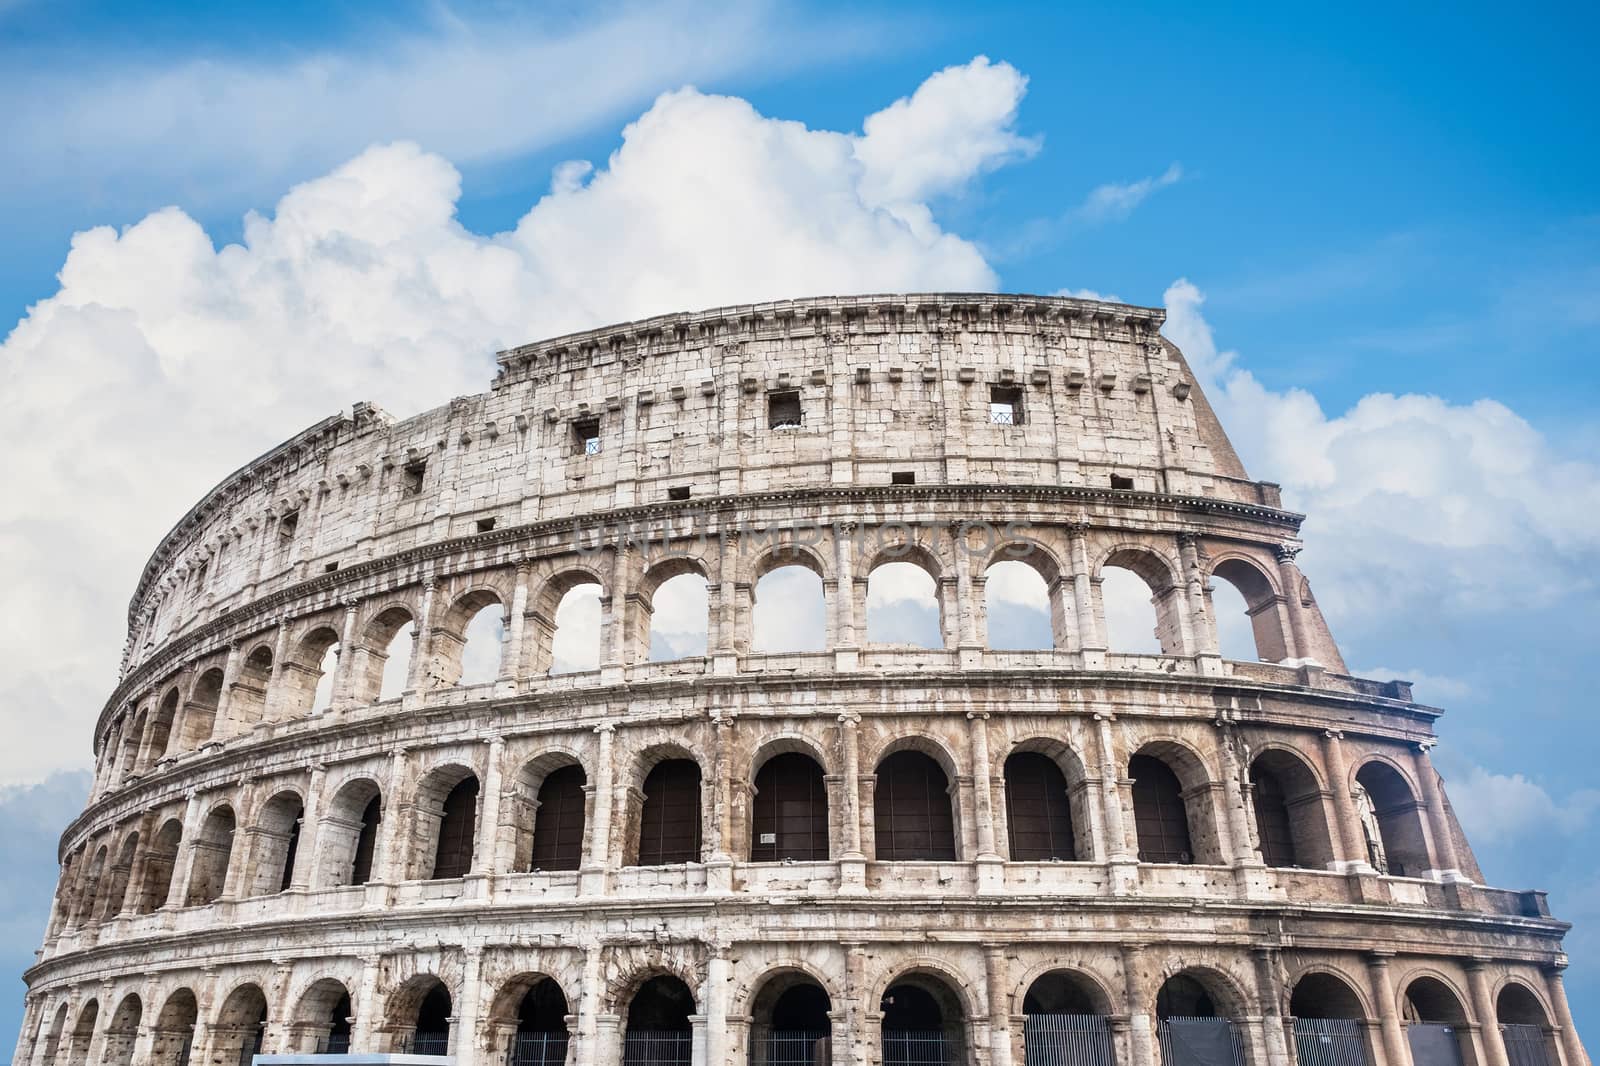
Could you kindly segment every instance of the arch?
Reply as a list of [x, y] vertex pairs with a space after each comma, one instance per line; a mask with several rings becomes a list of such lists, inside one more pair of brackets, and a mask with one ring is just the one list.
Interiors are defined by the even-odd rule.
[[559, 674], [597, 669], [600, 663], [602, 631], [602, 602], [605, 595], [605, 585], [597, 575], [582, 569], [569, 569], [556, 575], [545, 583], [538, 600], [538, 609], [530, 613], [531, 631], [539, 635], [533, 648], [535, 673]]
[[1264, 864], [1275, 867], [1329, 868], [1335, 861], [1332, 839], [1326, 815], [1321, 784], [1312, 768], [1298, 755], [1284, 747], [1270, 747], [1261, 751], [1251, 763], [1249, 776], [1260, 851]]
[[643, 781], [634, 865], [647, 866], [697, 862], [701, 861], [702, 831], [701, 769], [693, 758], [663, 758], [651, 766]]
[[634, 603], [637, 613], [634, 622], [639, 642], [651, 662], [704, 656], [709, 638], [709, 594], [706, 568], [696, 559], [674, 555], [649, 567], [641, 578], [638, 596]]
[[71, 1032], [66, 1057], [67, 1066], [89, 1066], [89, 1057], [99, 1014], [99, 1005], [96, 999], [90, 998], [80, 1008]]
[[395, 1052], [423, 1055], [449, 1055], [452, 1034], [453, 998], [449, 987], [435, 974], [423, 973], [411, 977], [391, 995], [389, 1021]]
[[951, 781], [944, 768], [926, 752], [907, 747], [889, 752], [876, 764], [874, 796], [875, 856], [878, 861], [949, 861], [957, 857]]
[[504, 1054], [508, 1066], [561, 1066], [566, 1060], [569, 1033], [567, 1019], [572, 1013], [567, 996], [557, 981], [545, 974], [531, 972], [518, 974], [501, 987], [490, 1006], [487, 1019], [491, 1034], [491, 1049]]
[[84, 870], [79, 884], [73, 921], [73, 925], [81, 925], [97, 919], [96, 905], [99, 897], [101, 882], [109, 853], [108, 845], [101, 845], [94, 853]]
[[359, 776], [340, 785], [328, 805], [328, 811], [321, 819], [318, 832], [320, 867], [313, 873], [313, 884], [320, 889], [363, 885], [372, 879], [379, 829], [384, 815], [382, 791], [376, 780]]
[[121, 742], [122, 748], [119, 759], [118, 780], [124, 779], [141, 768], [138, 760], [145, 730], [147, 726], [148, 707], [140, 707], [136, 710], [130, 710]]
[[460, 764], [448, 764], [436, 768], [426, 775], [419, 784], [415, 806], [415, 828], [413, 834], [413, 870], [416, 880], [434, 880], [463, 877], [473, 869], [476, 850], [480, 783], [475, 773]]
[[1439, 975], [1423, 974], [1412, 978], [1405, 986], [1401, 998], [1403, 1020], [1410, 1024], [1435, 1024], [1455, 1026], [1466, 1025], [1469, 1020], [1459, 993]]
[[1121, 544], [1108, 550], [1093, 571], [1102, 631], [1109, 651], [1174, 655], [1185, 654], [1179, 591], [1176, 580], [1177, 568], [1171, 560], [1147, 545]]
[[1218, 829], [1211, 773], [1203, 758], [1187, 743], [1171, 738], [1148, 740], [1129, 761], [1129, 776], [1133, 778], [1132, 799], [1141, 861], [1153, 862], [1219, 864], [1224, 862]]
[[243, 659], [238, 676], [230, 690], [229, 703], [229, 717], [236, 728], [248, 728], [262, 721], [265, 716], [267, 690], [273, 674], [274, 662], [273, 650], [270, 645], [260, 644], [251, 649]]
[[996, 548], [983, 570], [983, 610], [988, 647], [998, 649], [1048, 649], [1066, 647], [1067, 614], [1062, 569], [1054, 555], [1040, 545], [1029, 541], [1013, 541]]
[[1367, 1014], [1362, 998], [1349, 981], [1342, 976], [1325, 970], [1307, 972], [1295, 982], [1290, 992], [1289, 1013], [1297, 1019], [1318, 1020], [1364, 1020]]
[[822, 983], [803, 969], [781, 968], [762, 975], [750, 1007], [749, 1064], [753, 1066], [825, 1066], [831, 1062], [832, 1000]]
[[1233, 984], [1218, 971], [1201, 967], [1188, 967], [1166, 978], [1156, 995], [1156, 1014], [1158, 1021], [1158, 1038], [1163, 1066], [1214, 1066], [1221, 1062], [1244, 1066], [1243, 1036], [1233, 1020], [1245, 1016], [1244, 998]]
[[166, 821], [156, 833], [144, 855], [141, 881], [135, 901], [134, 913], [143, 914], [150, 913], [167, 903], [171, 891], [173, 875], [182, 839], [182, 822], [175, 817]]
[[1076, 861], [1078, 841], [1068, 783], [1057, 762], [1042, 752], [1021, 749], [1007, 756], [1003, 771], [1010, 861]]
[[282, 716], [288, 718], [320, 713], [330, 708], [333, 696], [332, 684], [341, 650], [339, 633], [330, 625], [318, 624], [312, 626], [293, 646], [282, 665], [278, 680], [281, 694], [279, 700]]
[[133, 867], [137, 854], [140, 841], [140, 834], [135, 830], [125, 837], [110, 872], [110, 877], [97, 909], [99, 920], [108, 921], [118, 916], [128, 904], [128, 891]]
[[1114, 1066], [1115, 1060], [1109, 1016], [1111, 1012], [1109, 1000], [1097, 981], [1076, 971], [1057, 968], [1040, 975], [1030, 983], [1022, 1002], [1025, 1062], [1078, 1062], [1088, 1066]]
[[494, 587], [479, 585], [459, 594], [440, 617], [429, 636], [429, 684], [434, 687], [468, 686], [492, 683], [501, 676], [505, 662], [506, 608], [500, 592]]
[[198, 1020], [198, 1004], [194, 993], [189, 988], [179, 988], [169, 995], [158, 1014], [155, 1024], [150, 1062], [158, 1066], [183, 1066], [189, 1058], [195, 1025]]
[[[1044, 756], [1054, 764], [1064, 783], [1072, 836], [1072, 850], [1076, 861], [1094, 861], [1100, 844], [1096, 841], [1093, 829], [1094, 823], [1089, 775], [1081, 756], [1066, 742], [1056, 737], [1039, 735], [1024, 737], [1016, 741], [1005, 756], [1007, 760], [1018, 754], [1035, 754]], [[1010, 844], [1012, 803], [1008, 790], [1007, 799], [1007, 837]], [[1002, 776], [1006, 777], [1005, 764], [999, 768]]]
[[345, 1054], [349, 1052], [354, 1018], [353, 1002], [347, 985], [336, 977], [320, 977], [311, 983], [301, 995], [294, 1010], [293, 1040], [297, 1047], [288, 1050], [310, 1051], [321, 1054]]
[[178, 688], [172, 687], [162, 699], [155, 714], [149, 720], [148, 733], [145, 743], [145, 753], [142, 764], [146, 769], [153, 766], [166, 755], [171, 742], [171, 736], [176, 720], [180, 698]]
[[1219, 633], [1219, 642], [1224, 657], [1243, 658], [1232, 652], [1244, 650], [1242, 646], [1247, 640], [1254, 653], [1251, 658], [1272, 662], [1281, 662], [1291, 657], [1289, 643], [1292, 638], [1278, 592], [1272, 578], [1252, 560], [1236, 555], [1228, 555], [1213, 563], [1210, 576], [1223, 581], [1243, 599], [1245, 616], [1248, 620], [1248, 632], [1233, 632], [1232, 618], [1225, 620], [1219, 609], [1213, 612]]
[[757, 653], [814, 652], [823, 650], [828, 646], [826, 592], [821, 564], [807, 551], [798, 548], [793, 555], [771, 553], [763, 559], [764, 570], [759, 564], [751, 588], [751, 650]]
[[763, 760], [754, 777], [751, 804], [750, 860], [754, 862], [797, 861], [822, 861], [829, 857], [828, 798], [823, 768], [811, 755], [798, 751], [784, 751], [772, 754]]
[[231, 806], [225, 803], [216, 807], [207, 815], [195, 840], [186, 905], [199, 905], [213, 902], [222, 895], [226, 887], [236, 832], [236, 817]]
[[526, 868], [530, 870], [569, 871], [580, 869], [583, 858], [587, 812], [588, 780], [582, 765], [575, 761], [567, 761], [543, 773], [534, 793], [536, 808], [534, 814]]
[[55, 1066], [60, 1048], [60, 1043], [65, 1033], [69, 1012], [69, 1004], [63, 1000], [58, 1006], [46, 1035], [42, 1061], [48, 1066]]
[[184, 709], [181, 734], [177, 747], [180, 751], [196, 750], [212, 738], [216, 724], [216, 714], [220, 701], [224, 678], [223, 671], [218, 668], [212, 668], [203, 672], [196, 681]]
[[380, 608], [366, 624], [361, 635], [353, 696], [358, 703], [379, 702], [399, 698], [409, 686], [416, 633], [415, 616], [409, 604], [392, 603]]
[[266, 996], [261, 987], [253, 982], [246, 982], [233, 989], [224, 999], [210, 1034], [212, 1052], [219, 1062], [248, 1064], [252, 1056], [262, 1053], [266, 1026], [268, 1022], [268, 1005]]
[[143, 1015], [143, 1002], [137, 993], [127, 993], [120, 1001], [114, 1010], [105, 1032], [103, 1054], [103, 1063], [107, 1066], [130, 1066], [137, 1041], [139, 1028]]
[[1356, 774], [1355, 800], [1364, 831], [1369, 863], [1381, 873], [1404, 877], [1421, 877], [1432, 867], [1423, 817], [1423, 807], [1405, 776], [1386, 761], [1375, 758], [1360, 766]]
[[687, 984], [676, 975], [660, 973], [643, 981], [630, 997], [625, 1019], [623, 1055], [623, 1066], [661, 1066], [690, 1062], [692, 1043], [692, 1024], [690, 1020], [697, 1012], [693, 993]]
[[883, 552], [866, 572], [865, 627], [867, 643], [916, 648], [943, 649], [947, 644], [944, 606], [939, 593], [937, 560], [925, 549], [913, 545], [904, 557], [886, 557]]
[[1524, 984], [1511, 980], [1501, 988], [1496, 998], [1496, 1018], [1511, 1066], [1551, 1066], [1559, 1060], [1548, 1013], [1538, 996]]
[[305, 813], [302, 797], [294, 790], [284, 790], [277, 793], [263, 805], [252, 830], [252, 860], [249, 869], [253, 870], [253, 879], [246, 891], [247, 896], [260, 896], [285, 891], [292, 885], [299, 850], [301, 829]]
[[1527, 1025], [1548, 1028], [1550, 1024], [1549, 1015], [1539, 995], [1519, 980], [1509, 980], [1500, 988], [1496, 997], [1496, 1019], [1503, 1025]]
[[927, 967], [919, 966], [900, 973], [885, 988], [879, 1001], [882, 1066], [904, 1066], [932, 1062], [942, 1063], [971, 1061], [971, 1049], [968, 1045], [965, 1002], [946, 974]]

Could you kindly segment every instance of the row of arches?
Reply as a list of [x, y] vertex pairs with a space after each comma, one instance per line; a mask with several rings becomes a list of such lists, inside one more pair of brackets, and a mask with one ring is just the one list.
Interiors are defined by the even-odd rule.
[[[1256, 1016], [1278, 1025], [1299, 1066], [1367, 1065], [1387, 1059], [1387, 1066], [1464, 1066], [1477, 1060], [1471, 1015], [1457, 992], [1439, 976], [1417, 975], [1401, 990], [1396, 1022], [1405, 1031], [1410, 1063], [1396, 1062], [1362, 994], [1337, 971], [1311, 968], [1286, 989], [1282, 1005], [1259, 1004], [1225, 972], [1192, 965], [1167, 975], [1148, 1004], [1120, 1004], [1096, 977], [1075, 968], [1044, 969], [1028, 981], [1009, 1025], [1013, 1059], [1027, 1066], [1113, 1066], [1130, 1060], [1128, 1014], [1140, 1012], [1153, 1020], [1162, 1066], [1265, 1066], [1258, 1058], [1277, 1038], [1268, 1029], [1264, 1047], [1251, 1030]], [[416, 973], [389, 992], [374, 1025], [357, 1018], [353, 990], [336, 977], [318, 977], [274, 1020], [263, 987], [249, 981], [230, 990], [205, 1028], [209, 1062], [246, 1063], [253, 1054], [393, 1053], [498, 1059], [510, 1066], [552, 1066], [568, 1062], [584, 1033], [595, 1045], [587, 1061], [621, 1062], [625, 1066], [689, 1066], [714, 1010], [679, 973], [656, 969], [642, 972], [617, 991], [597, 1024], [583, 1026], [560, 980], [541, 972], [519, 972], [486, 992], [486, 1009], [474, 1032], [463, 1038], [457, 988], [432, 972]], [[834, 982], [805, 968], [779, 967], [757, 977], [740, 1012], [744, 1061], [753, 1066], [827, 1066], [845, 1054], [840, 1029], [859, 1024], [873, 1031], [881, 1066], [973, 1063], [989, 1050], [977, 1038], [995, 1023], [956, 970], [914, 964], [889, 976], [872, 1004], [840, 1002]], [[190, 1066], [202, 1017], [196, 993], [183, 987], [168, 994], [151, 1020], [138, 993], [126, 993], [103, 1022], [99, 1000], [90, 997], [71, 1018], [63, 1001], [38, 1035], [34, 1066], [88, 1066], [98, 1036], [102, 1066], [132, 1066], [144, 1036], [147, 1066]], [[1511, 979], [1494, 995], [1492, 1024], [1512, 1066], [1557, 1066], [1563, 1058], [1542, 1000], [1527, 985]]]
[[1071, 553], [1044, 538], [937, 548], [908, 527], [909, 539], [881, 545], [845, 585], [837, 564], [812, 547], [791, 543], [766, 549], [749, 570], [750, 583], [714, 581], [724, 564], [711, 549], [650, 559], [622, 552], [637, 574], [620, 564], [567, 566], [529, 588], [528, 568], [472, 574], [442, 590], [424, 585], [281, 625], [278, 631], [245, 638], [223, 663], [215, 655], [121, 711], [106, 728], [100, 752], [102, 787], [112, 787], [168, 759], [260, 724], [401, 698], [406, 692], [595, 669], [604, 661], [670, 660], [720, 654], [815, 652], [842, 646], [951, 648], [973, 644], [1007, 650], [1115, 651], [1173, 655], [1208, 654], [1276, 662], [1318, 656], [1342, 670], [1330, 640], [1306, 635], [1321, 626], [1307, 590], [1282, 588], [1301, 582], [1291, 564], [1281, 572], [1237, 548], [1201, 560], [1192, 541], [1176, 554], [1153, 543], [1114, 541], [1089, 564], [1064, 565]]
[[[577, 754], [554, 750], [529, 758], [496, 795], [486, 796], [475, 769], [450, 760], [427, 771], [399, 802], [405, 821], [384, 834], [390, 806], [379, 779], [358, 774], [339, 784], [308, 813], [306, 795], [283, 787], [255, 806], [246, 825], [227, 799], [196, 810], [190, 826], [177, 816], [139, 827], [68, 858], [58, 899], [57, 932], [159, 908], [269, 895], [297, 887], [316, 890], [388, 881], [456, 879], [475, 872], [559, 872], [611, 865], [652, 866], [705, 862], [715, 809], [698, 759], [684, 746], [668, 743], [645, 748], [608, 802], [619, 803], [620, 853], [594, 832], [596, 789]], [[1017, 742], [999, 766], [1004, 831], [994, 843], [997, 858], [1014, 862], [1104, 862], [1125, 846], [1108, 836], [1102, 791], [1074, 751], [1062, 741], [1036, 738]], [[818, 862], [841, 858], [849, 847], [842, 823], [843, 783], [829, 783], [822, 751], [793, 736], [759, 748], [744, 789], [743, 841], [720, 841], [732, 857], [753, 863]], [[871, 813], [865, 856], [884, 862], [949, 862], [976, 857], [963, 844], [960, 771], [950, 752], [924, 736], [887, 744], [866, 781]], [[1137, 747], [1123, 769], [1134, 859], [1144, 863], [1226, 865], [1238, 860], [1221, 846], [1224, 816], [1203, 758], [1184, 744], [1162, 739]], [[1286, 746], [1271, 746], [1253, 755], [1241, 793], [1253, 819], [1249, 841], [1259, 862], [1272, 867], [1326, 869], [1341, 861], [1321, 779], [1310, 763]], [[1389, 761], [1374, 757], [1362, 763], [1354, 776], [1368, 861], [1384, 873], [1415, 875], [1433, 867], [1420, 803], [1406, 778]], [[485, 842], [485, 820], [497, 827]]]

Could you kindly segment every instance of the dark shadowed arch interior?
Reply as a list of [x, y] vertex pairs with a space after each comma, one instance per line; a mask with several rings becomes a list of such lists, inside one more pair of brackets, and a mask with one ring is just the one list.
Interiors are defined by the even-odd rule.
[[963, 1011], [960, 998], [943, 979], [931, 974], [917, 972], [902, 976], [885, 990], [881, 1002], [881, 1036], [884, 1066], [909, 1066], [926, 1063], [946, 1063], [962, 1061], [967, 1053]]
[[513, 981], [501, 995], [508, 1008], [514, 1012], [514, 1029], [507, 1040], [507, 1066], [560, 1066], [566, 1061], [569, 1038], [568, 1026], [569, 1004], [560, 985], [547, 976], [530, 974]]
[[690, 759], [674, 758], [655, 763], [645, 778], [640, 813], [637, 865], [645, 866], [700, 862], [701, 844], [701, 773], [698, 764]]
[[831, 1001], [825, 990], [810, 976], [801, 972], [789, 971], [770, 976], [752, 1002], [749, 1063], [754, 1066], [826, 1066], [831, 1062]]
[[693, 994], [685, 983], [675, 976], [663, 974], [650, 978], [636, 990], [628, 1005], [624, 1038], [623, 1066], [679, 1066], [690, 1062], [692, 1043], [692, 1025], [690, 1018], [696, 1011]]
[[453, 1002], [449, 990], [441, 981], [434, 979], [423, 996], [417, 1008], [412, 1036], [412, 1052], [416, 1054], [433, 1055], [444, 1055], [448, 1053]]
[[1066, 779], [1056, 761], [1039, 751], [1018, 751], [1007, 757], [1004, 769], [1007, 823], [1011, 861], [1073, 861], [1077, 859], [1075, 833]]
[[194, 1030], [198, 1017], [198, 1003], [192, 991], [185, 988], [173, 992], [168, 998], [157, 1016], [150, 1060], [156, 1066], [177, 1066], [188, 1061]]
[[138, 995], [130, 993], [123, 998], [116, 1008], [106, 1029], [103, 1053], [103, 1066], [127, 1066], [132, 1060], [138, 1037], [138, 1031], [143, 1015], [143, 1003]]
[[474, 851], [479, 783], [476, 776], [469, 774], [453, 786], [445, 796], [442, 804], [431, 879], [441, 879], [462, 877], [471, 871]]
[[874, 799], [876, 858], [881, 861], [943, 861], [956, 859], [953, 810], [948, 776], [938, 762], [924, 752], [903, 749], [886, 756], [877, 766]]
[[826, 860], [829, 856], [827, 791], [822, 768], [809, 755], [792, 751], [778, 754], [767, 760], [756, 774], [751, 802], [751, 862]]
[[587, 774], [579, 764], [568, 764], [552, 771], [545, 776], [538, 789], [529, 869], [534, 870], [563, 871], [577, 870], [581, 867], [585, 827]]
[[[1369, 860], [1374, 867], [1393, 876], [1422, 877], [1431, 866], [1422, 816], [1422, 806], [1403, 777], [1394, 768], [1383, 762], [1373, 761], [1361, 767], [1357, 775], [1357, 782], [1365, 792], [1370, 812], [1362, 818], [1366, 834]], [[1372, 831], [1375, 820], [1377, 833]]]
[[1364, 1012], [1359, 997], [1345, 981], [1329, 973], [1318, 972], [1305, 975], [1295, 984], [1290, 1001], [1294, 1037], [1301, 1066], [1368, 1066], [1371, 1058], [1363, 1025]]
[[1164, 761], [1152, 755], [1136, 754], [1129, 761], [1129, 774], [1133, 781], [1132, 791], [1139, 860], [1143, 862], [1188, 864], [1194, 861], [1186, 803], [1178, 777]]
[[144, 859], [142, 877], [135, 903], [135, 912], [141, 914], [150, 913], [167, 903], [182, 836], [182, 823], [174, 817], [164, 823], [153, 839]]
[[186, 904], [191, 906], [213, 902], [222, 895], [225, 887], [235, 840], [236, 820], [232, 807], [222, 804], [208, 815], [195, 842], [188, 894]]

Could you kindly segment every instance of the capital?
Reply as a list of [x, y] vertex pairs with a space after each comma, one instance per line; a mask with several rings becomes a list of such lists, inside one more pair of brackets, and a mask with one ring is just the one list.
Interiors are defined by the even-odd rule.
[[1275, 546], [1274, 553], [1277, 561], [1281, 563], [1293, 563], [1303, 549], [1303, 544], [1295, 543], [1286, 543]]

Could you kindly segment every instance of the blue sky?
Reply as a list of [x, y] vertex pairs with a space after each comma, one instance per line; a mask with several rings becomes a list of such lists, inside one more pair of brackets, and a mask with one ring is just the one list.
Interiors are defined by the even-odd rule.
[[[557, 6], [535, 15], [510, 4], [110, 4], [0, 0], [0, 136], [9, 147], [0, 178], [0, 321], [21, 324], [0, 349], [0, 380], [12, 405], [0, 429], [20, 489], [0, 507], [0, 545], [28, 579], [7, 594], [0, 664], [6, 718], [38, 739], [0, 765], [0, 851], [14, 858], [0, 926], [0, 969], [19, 973], [36, 945], [53, 880], [53, 839], [82, 791], [88, 732], [120, 648], [120, 613], [145, 552], [201, 490], [262, 448], [354, 399], [372, 398], [401, 413], [487, 383], [489, 350], [571, 322], [555, 314], [447, 302], [505, 316], [484, 333], [456, 323], [393, 357], [404, 321], [369, 350], [347, 324], [284, 322], [277, 358], [230, 365], [226, 310], [245, 290], [207, 288], [238, 264], [322, 278], [341, 221], [312, 220], [317, 248], [302, 254], [279, 201], [298, 183], [319, 181], [374, 144], [414, 140], [422, 155], [366, 157], [357, 185], [398, 173], [430, 229], [393, 260], [452, 241], [480, 253], [541, 205], [519, 254], [561, 229], [573, 275], [633, 293], [614, 302], [585, 290], [576, 303], [622, 315], [669, 296], [698, 307], [746, 297], [668, 225], [720, 238], [698, 190], [737, 181], [829, 270], [813, 270], [794, 247], [771, 247], [757, 273], [792, 296], [821, 290], [836, 273], [868, 288], [969, 277], [1018, 292], [1093, 291], [1169, 308], [1254, 476], [1278, 480], [1307, 513], [1305, 564], [1353, 668], [1413, 676], [1421, 699], [1447, 706], [1437, 758], [1492, 884], [1550, 889], [1556, 913], [1578, 922], [1569, 985], [1579, 1022], [1600, 1027], [1600, 809], [1588, 670], [1597, 624], [1596, 329], [1600, 324], [1600, 79], [1587, 52], [1600, 19], [1592, 5], [1527, 9], [1345, 5], [1298, 12], [1275, 5], [1218, 16], [1187, 5], [748, 6]], [[964, 120], [949, 99], [921, 135], [961, 166], [884, 169], [954, 244], [920, 258], [848, 243], [838, 190], [858, 194], [867, 211], [910, 217], [837, 158], [838, 138], [783, 158], [781, 118], [860, 138], [866, 118], [981, 54], [1019, 74], [984, 81], [992, 111]], [[623, 130], [646, 114], [692, 158], [677, 201], [652, 205], [626, 174], [649, 174], [643, 142]], [[648, 235], [624, 263], [582, 257], [611, 244], [616, 205], [645, 205], [625, 233]], [[306, 285], [299, 293], [360, 309], [388, 307], [369, 288]], [[308, 368], [291, 354], [334, 337], [348, 364]], [[132, 236], [85, 238], [61, 281], [74, 232], [132, 225], [171, 205]], [[21, 985], [0, 998], [0, 1045], [13, 1039]], [[248, 254], [206, 256], [247, 236], [246, 212], [262, 216]], [[206, 444], [177, 461], [165, 421]], [[645, 275], [693, 264], [694, 281], [672, 289]], [[96, 545], [93, 563], [64, 561], [71, 543]], [[114, 306], [123, 318], [88, 321], [83, 304]], [[748, 101], [748, 112], [718, 107], [709, 93]], [[709, 95], [652, 103], [687, 84]], [[162, 485], [140, 483], [144, 464], [163, 469]], [[48, 602], [44, 623], [15, 605]], [[213, 332], [172, 339], [200, 318]], [[528, 289], [553, 302], [548, 277]], [[105, 551], [107, 527], [128, 543]]]

